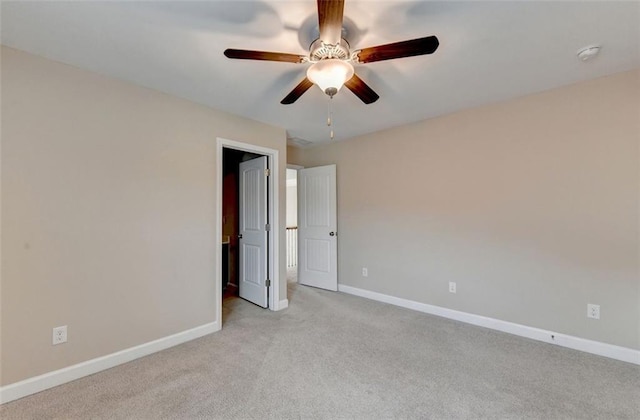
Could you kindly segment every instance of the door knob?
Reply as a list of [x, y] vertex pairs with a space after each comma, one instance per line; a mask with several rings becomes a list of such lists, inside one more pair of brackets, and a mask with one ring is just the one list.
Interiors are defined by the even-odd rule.
[[336, 236], [336, 233], [334, 232], [330, 232], [329, 235], [332, 236]]
[[242, 234], [238, 234], [238, 238], [241, 239], [243, 238], [243, 235]]

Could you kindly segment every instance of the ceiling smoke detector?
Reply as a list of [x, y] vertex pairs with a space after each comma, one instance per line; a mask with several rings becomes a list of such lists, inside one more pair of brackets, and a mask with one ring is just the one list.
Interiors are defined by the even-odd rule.
[[595, 57], [599, 52], [601, 47], [599, 46], [590, 46], [582, 49], [578, 51], [577, 55], [579, 59], [583, 61], [587, 61]]

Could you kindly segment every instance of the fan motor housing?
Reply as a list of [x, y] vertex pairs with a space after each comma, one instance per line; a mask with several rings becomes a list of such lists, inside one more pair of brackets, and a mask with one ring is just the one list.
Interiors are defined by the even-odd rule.
[[316, 39], [310, 46], [309, 61], [314, 62], [320, 61], [324, 59], [331, 58], [346, 60], [350, 59], [349, 43], [343, 38], [340, 43], [336, 45], [324, 44], [320, 39]]

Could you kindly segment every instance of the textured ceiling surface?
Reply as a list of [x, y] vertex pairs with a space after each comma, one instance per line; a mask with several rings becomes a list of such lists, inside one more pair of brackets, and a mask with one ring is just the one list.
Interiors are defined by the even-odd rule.
[[[341, 90], [332, 101], [336, 141], [358, 135], [640, 67], [640, 2], [596, 2], [374, 1], [346, 1], [344, 26], [347, 39], [353, 49], [433, 35], [440, 39], [440, 48], [432, 55], [356, 65], [356, 73], [381, 96], [375, 104], [364, 105], [348, 89]], [[289, 137], [316, 143], [329, 141], [329, 130], [325, 123], [329, 98], [314, 86], [293, 105], [280, 105], [280, 101], [304, 76], [308, 65], [227, 59], [222, 52], [227, 48], [251, 49], [305, 54], [318, 31], [315, 1], [237, 1], [119, 2], [43, 2], [3, 1], [1, 5], [1, 41], [5, 45], [184, 98], [218, 109], [286, 128]], [[583, 63], [575, 55], [580, 48], [595, 44], [603, 46], [599, 57]]]

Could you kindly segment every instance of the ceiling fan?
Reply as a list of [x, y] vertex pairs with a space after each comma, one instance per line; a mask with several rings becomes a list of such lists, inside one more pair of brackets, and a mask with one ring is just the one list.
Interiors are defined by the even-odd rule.
[[344, 0], [317, 0], [319, 31], [319, 37], [311, 44], [308, 56], [287, 53], [231, 49], [227, 49], [223, 52], [227, 58], [298, 63], [313, 63], [308, 69], [306, 77], [280, 102], [284, 104], [292, 104], [314, 84], [318, 85], [320, 89], [332, 98], [344, 85], [366, 104], [372, 103], [379, 99], [379, 95], [354, 73], [353, 63], [368, 63], [399, 58], [429, 54], [435, 52], [439, 45], [437, 37], [431, 36], [350, 51], [349, 43], [342, 37]]

